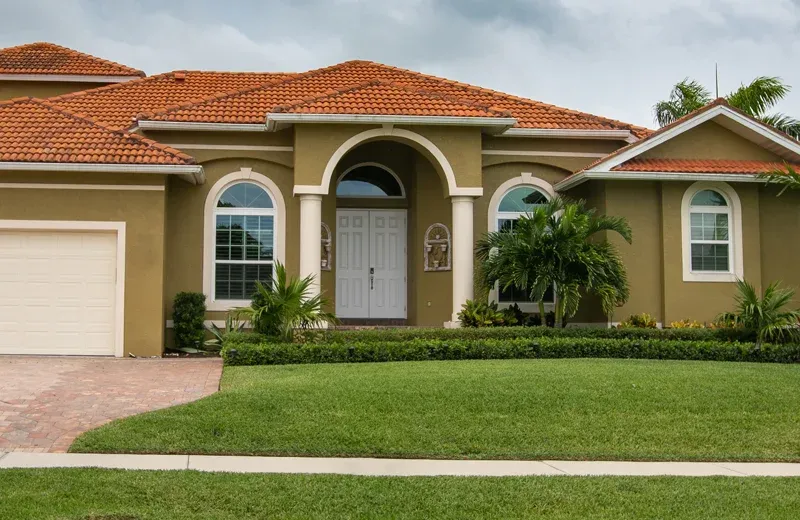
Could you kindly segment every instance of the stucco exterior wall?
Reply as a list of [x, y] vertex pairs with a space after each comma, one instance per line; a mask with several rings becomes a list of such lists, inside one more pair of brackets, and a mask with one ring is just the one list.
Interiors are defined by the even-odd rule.
[[86, 90], [106, 85], [105, 83], [73, 82], [43, 81], [0, 81], [0, 101], [22, 97], [48, 98], [74, 92]]
[[779, 157], [765, 149], [712, 121], [708, 121], [653, 148], [641, 154], [641, 158], [727, 159], [740, 160], [751, 160], [782, 161]]
[[[482, 163], [484, 168], [495, 165], [511, 162], [534, 162], [538, 164], [553, 166], [571, 172], [581, 169], [605, 155], [625, 145], [625, 141], [603, 140], [525, 138], [511, 137], [483, 136], [482, 145]], [[554, 151], [553, 155], [547, 154]]]
[[[113, 221], [126, 223], [124, 351], [139, 356], [161, 356], [164, 336], [164, 310], [161, 303], [164, 281], [164, 265], [165, 191], [28, 189], [0, 189], [0, 219], [27, 220]], [[0, 182], [114, 184], [146, 184], [164, 186], [165, 176], [102, 174], [73, 174], [22, 172], [0, 173]]]
[[[761, 252], [761, 280], [764, 287], [777, 280], [783, 286], [800, 291], [800, 242], [797, 238], [800, 233], [800, 192], [787, 192], [776, 198], [779, 188], [771, 186], [759, 188], [759, 224]], [[795, 306], [800, 308], [800, 293], [795, 298]]]

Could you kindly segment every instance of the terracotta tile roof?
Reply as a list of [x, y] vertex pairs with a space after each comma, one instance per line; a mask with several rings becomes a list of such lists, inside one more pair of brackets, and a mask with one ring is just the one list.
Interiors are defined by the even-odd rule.
[[230, 92], [223, 96], [216, 95], [200, 102], [187, 103], [146, 116], [156, 120], [201, 122], [264, 123], [266, 113], [276, 106], [298, 103], [307, 98], [315, 98], [334, 91], [340, 91], [377, 80], [381, 80], [425, 93], [441, 95], [452, 101], [509, 113], [518, 120], [517, 127], [526, 128], [593, 129], [629, 130], [638, 137], [645, 137], [651, 130], [592, 115], [457, 82], [368, 61], [350, 61], [296, 75], [285, 82]]
[[350, 88], [329, 93], [292, 104], [274, 107], [271, 112], [278, 113], [313, 114], [349, 114], [394, 115], [469, 117], [490, 117], [507, 118], [512, 116], [508, 113], [450, 98], [443, 95], [409, 88], [405, 86], [381, 80], [376, 80]]
[[121, 64], [106, 60], [51, 43], [39, 42], [19, 46], [0, 49], [0, 74], [76, 75], [107, 76], [145, 76], [144, 72]]
[[136, 114], [156, 111], [236, 90], [251, 88], [282, 80], [294, 75], [289, 73], [265, 73], [198, 71], [175, 71], [85, 91], [72, 93], [49, 99], [52, 103], [71, 111], [83, 114], [95, 120], [116, 128], [128, 128], [134, 125]]
[[179, 151], [146, 138], [111, 128], [81, 116], [64, 110], [46, 100], [31, 98], [20, 98], [0, 103], [0, 162], [42, 162], [108, 164], [184, 165], [195, 163], [191, 157]]
[[[766, 171], [778, 169], [785, 170], [785, 164], [780, 162], [749, 160], [695, 159], [669, 159], [656, 158], [652, 159], [633, 159], [613, 168], [612, 171], [662, 172], [699, 173], [742, 174], [758, 174]], [[800, 165], [794, 165], [795, 169]]]

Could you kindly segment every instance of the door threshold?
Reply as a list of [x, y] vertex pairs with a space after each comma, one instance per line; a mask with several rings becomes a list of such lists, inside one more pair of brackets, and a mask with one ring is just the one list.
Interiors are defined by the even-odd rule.
[[373, 327], [371, 328], [388, 327], [408, 327], [408, 319], [385, 319], [363, 318], [340, 318], [339, 321], [340, 325], [335, 328]]

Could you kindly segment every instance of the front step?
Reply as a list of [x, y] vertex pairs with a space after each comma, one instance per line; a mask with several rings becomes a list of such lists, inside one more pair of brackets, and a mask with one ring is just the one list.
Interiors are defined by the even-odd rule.
[[345, 318], [341, 318], [338, 325], [334, 328], [341, 329], [367, 329], [390, 328], [404, 328], [409, 327], [407, 319], [377, 319]]

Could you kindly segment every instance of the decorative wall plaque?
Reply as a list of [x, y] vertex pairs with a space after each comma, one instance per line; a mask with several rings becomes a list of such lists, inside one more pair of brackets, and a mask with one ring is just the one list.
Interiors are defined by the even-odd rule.
[[427, 230], [424, 237], [424, 246], [423, 257], [425, 261], [424, 268], [425, 271], [447, 271], [451, 270], [451, 237], [449, 229], [444, 224], [436, 223], [430, 226]]
[[321, 270], [330, 271], [332, 267], [331, 264], [332, 236], [331, 231], [328, 225], [323, 222], [321, 224]]

